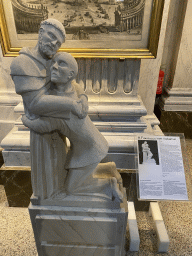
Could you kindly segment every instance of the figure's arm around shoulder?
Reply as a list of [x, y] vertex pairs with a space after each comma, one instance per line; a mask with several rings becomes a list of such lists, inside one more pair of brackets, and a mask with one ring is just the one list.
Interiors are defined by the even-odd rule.
[[87, 100], [88, 102], [88, 98], [83, 89], [80, 85], [73, 80], [72, 83], [77, 93], [79, 99], [80, 98], [82, 97], [80, 96], [84, 96]]
[[84, 91], [79, 84], [74, 81], [73, 80], [73, 85], [77, 93], [77, 95], [82, 106], [82, 113], [81, 118], [83, 118], [87, 116], [89, 107], [88, 106], [88, 98]]

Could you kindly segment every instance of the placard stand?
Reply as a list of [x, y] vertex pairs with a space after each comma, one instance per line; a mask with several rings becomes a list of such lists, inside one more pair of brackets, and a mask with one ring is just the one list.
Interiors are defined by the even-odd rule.
[[129, 251], [139, 251], [140, 241], [138, 228], [137, 223], [135, 211], [134, 202], [130, 202], [132, 201], [126, 203], [128, 203], [128, 225], [130, 238]]
[[[166, 229], [158, 202], [159, 201], [168, 200], [164, 199], [154, 199], [156, 198], [146, 199], [142, 198], [142, 200], [151, 202], [150, 203], [149, 210], [149, 216], [152, 216], [157, 234], [158, 243], [157, 248], [158, 246], [158, 252], [167, 252], [169, 247], [170, 240]], [[129, 250], [132, 251], [138, 251], [139, 249], [139, 245], [140, 241], [135, 212], [134, 205], [132, 201], [128, 202], [128, 211], [129, 209], [128, 221], [130, 236], [130, 245]], [[192, 200], [192, 196], [191, 181], [190, 173], [187, 156], [184, 134], [165, 134], [165, 136], [176, 136], [180, 137], [181, 143], [181, 147], [183, 160], [184, 168], [186, 183], [188, 199], [190, 201]], [[137, 157], [135, 157], [135, 166], [137, 166], [139, 156], [139, 152], [136, 152]], [[137, 180], [137, 190], [139, 193], [139, 184], [138, 169], [137, 172], [137, 176], [136, 174]], [[176, 200], [174, 199], [168, 199], [171, 200]], [[181, 201], [183, 200], [179, 200], [177, 201]], [[155, 135], [154, 138], [155, 140]]]
[[167, 252], [169, 247], [169, 239], [165, 226], [161, 212], [159, 206], [158, 202], [150, 202], [149, 215], [150, 216], [152, 216], [155, 226], [155, 228], [157, 233], [158, 245], [158, 252]]
[[[158, 244], [158, 252], [167, 252], [169, 247], [169, 243], [170, 243], [169, 239], [165, 226], [161, 212], [159, 207], [158, 202], [150, 202], [149, 215], [150, 216], [152, 216], [157, 234]], [[134, 205], [134, 202], [128, 202], [128, 225], [130, 238], [129, 251], [139, 251], [140, 241], [139, 233], [137, 223]]]

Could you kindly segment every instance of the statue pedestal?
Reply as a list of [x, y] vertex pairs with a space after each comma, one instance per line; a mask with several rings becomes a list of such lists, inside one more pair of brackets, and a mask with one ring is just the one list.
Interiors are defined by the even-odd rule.
[[[68, 196], [63, 199], [45, 200], [38, 202], [38, 200], [34, 198], [31, 199], [32, 202], [29, 207], [29, 211], [35, 237], [38, 253], [39, 256], [67, 255], [84, 256], [100, 255], [107, 256], [124, 256], [125, 254], [124, 247], [128, 213], [126, 196], [124, 195], [123, 203], [119, 203], [115, 201], [111, 202], [98, 197], [97, 198], [81, 196]], [[35, 205], [32, 203], [41, 203], [41, 205]], [[54, 206], [48, 205], [51, 201]]]

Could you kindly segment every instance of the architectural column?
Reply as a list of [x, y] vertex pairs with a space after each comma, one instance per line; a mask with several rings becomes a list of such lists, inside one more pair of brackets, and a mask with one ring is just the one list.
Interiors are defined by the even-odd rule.
[[138, 17], [139, 15], [137, 13], [136, 20], [136, 26], [138, 26]]
[[192, 26], [191, 22], [192, 2], [185, 0], [172, 0], [169, 15], [169, 21], [167, 29], [167, 33], [164, 52], [162, 62], [162, 66], [165, 71], [165, 77], [163, 87], [163, 93], [159, 102], [159, 109], [161, 116], [161, 127], [163, 131], [174, 132], [181, 132], [185, 134], [185, 137], [192, 138], [192, 81]]
[[139, 83], [139, 94], [141, 97], [144, 104], [147, 109], [147, 112], [149, 116], [153, 115], [157, 86], [158, 79], [160, 66], [161, 64], [164, 46], [165, 39], [165, 35], [167, 24], [168, 14], [170, 2], [170, 0], [165, 0], [164, 8], [161, 26], [160, 36], [159, 40], [157, 56], [156, 59], [142, 59], [141, 62], [140, 78]]
[[163, 110], [170, 111], [192, 111], [192, 49], [192, 35], [191, 22], [192, 2], [185, 0], [172, 0], [171, 4], [171, 8], [169, 14], [169, 21], [167, 31], [167, 35], [165, 43], [165, 47], [162, 61], [162, 65], [165, 70], [164, 88], [164, 92], [161, 99], [160, 105]]
[[128, 20], [128, 30], [130, 30], [130, 17]]

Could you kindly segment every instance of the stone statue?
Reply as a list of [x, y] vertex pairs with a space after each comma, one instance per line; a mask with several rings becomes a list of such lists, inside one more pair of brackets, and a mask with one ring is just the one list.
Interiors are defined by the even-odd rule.
[[148, 141], [144, 141], [144, 143], [142, 145], [143, 159], [143, 163], [157, 163], [154, 161], [156, 160], [152, 158], [153, 156], [153, 155], [151, 151], [147, 142]]
[[146, 141], [144, 141], [144, 143], [142, 145], [143, 158], [143, 162], [144, 164], [147, 160], [147, 154], [149, 153], [147, 153], [149, 149], [149, 147]]
[[[114, 163], [109, 163], [101, 164], [100, 162], [106, 155], [108, 151], [108, 145], [105, 139], [93, 124], [87, 115], [88, 109], [88, 104], [87, 97], [84, 92], [74, 80], [78, 71], [78, 67], [74, 58], [68, 53], [56, 53], [59, 48], [65, 39], [65, 31], [63, 25], [55, 19], [49, 19], [42, 22], [39, 33], [39, 37], [37, 45], [33, 49], [24, 48], [20, 51], [20, 55], [12, 61], [11, 70], [11, 75], [15, 84], [16, 92], [22, 96], [26, 115], [22, 118], [24, 125], [30, 128], [31, 170], [33, 194], [41, 199], [54, 198], [59, 194], [64, 197], [69, 194], [76, 195], [88, 195], [105, 198], [107, 200], [115, 200], [120, 201], [123, 199], [122, 186], [122, 180], [120, 175], [117, 171]], [[67, 153], [65, 137], [69, 139], [71, 146]]]

